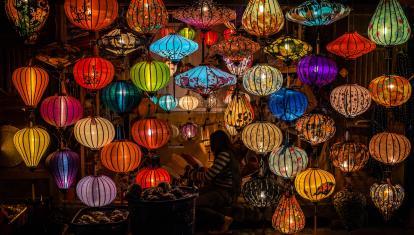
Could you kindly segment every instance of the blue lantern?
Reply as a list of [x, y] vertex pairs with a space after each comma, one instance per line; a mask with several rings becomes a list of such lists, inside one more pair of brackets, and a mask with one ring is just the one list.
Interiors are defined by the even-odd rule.
[[170, 34], [156, 41], [150, 45], [150, 51], [162, 57], [166, 58], [170, 60], [174, 63], [178, 63], [181, 59], [193, 53], [198, 50], [198, 44], [195, 42], [177, 34]]
[[103, 89], [101, 97], [104, 104], [112, 111], [119, 113], [125, 113], [130, 111], [136, 106], [137, 106], [140, 101], [142, 94], [143, 93], [134, 86], [134, 85], [129, 82], [125, 81], [115, 81], [109, 85], [104, 89]]
[[158, 101], [158, 106], [159, 104], [160, 108], [167, 112], [169, 112], [174, 109], [175, 109], [178, 104], [178, 100], [172, 95], [168, 94], [167, 95], [161, 96]]
[[306, 95], [301, 92], [285, 88], [281, 88], [280, 90], [270, 95], [268, 104], [269, 108], [273, 115], [280, 119], [284, 121], [293, 121], [298, 118], [302, 116], [306, 110], [308, 106], [308, 101]]

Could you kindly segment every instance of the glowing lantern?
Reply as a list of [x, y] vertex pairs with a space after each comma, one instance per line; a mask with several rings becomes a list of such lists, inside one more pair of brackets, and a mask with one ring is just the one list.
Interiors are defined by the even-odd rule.
[[224, 121], [225, 121], [227, 125], [234, 127], [238, 130], [242, 129], [244, 127], [252, 122], [254, 118], [254, 112], [252, 106], [251, 106], [249, 101], [244, 94], [236, 93], [232, 98], [224, 112]]
[[214, 31], [211, 31], [211, 30], [203, 34], [203, 40], [205, 44], [205, 45], [209, 46], [213, 46], [218, 40], [218, 33]]
[[159, 33], [161, 36], [162, 37], [169, 36], [167, 35], [173, 34], [175, 33], [175, 29], [172, 27], [166, 27], [162, 28], [159, 32]]
[[171, 136], [171, 138], [175, 138], [179, 136], [180, 132], [179, 128], [175, 125], [174, 124], [170, 124]]
[[138, 33], [145, 34], [151, 34], [155, 33], [162, 28], [168, 23], [168, 13], [166, 8], [162, 0], [132, 0], [128, 8], [126, 15], [126, 20], [129, 27], [133, 30]]
[[261, 96], [266, 96], [277, 91], [282, 87], [283, 83], [283, 76], [281, 72], [277, 69], [268, 65], [264, 64], [258, 64], [249, 69], [243, 76], [243, 85], [246, 90], [250, 93], [254, 95]]
[[328, 51], [339, 56], [344, 58], [350, 60], [356, 59], [361, 56], [369, 53], [375, 50], [377, 46], [373, 42], [366, 38], [362, 36], [357, 32], [351, 33], [346, 33], [328, 44], [326, 47]]
[[194, 40], [196, 33], [197, 32], [193, 29], [189, 27], [184, 27], [186, 28], [182, 28], [179, 32], [180, 35], [190, 40]]
[[307, 43], [295, 38], [288, 36], [282, 36], [276, 40], [268, 46], [264, 48], [264, 52], [269, 54], [284, 61], [286, 64], [290, 64], [292, 61], [296, 61], [303, 57], [307, 55], [312, 51], [312, 46]]
[[298, 174], [302, 172], [307, 167], [308, 163], [308, 157], [306, 153], [303, 149], [293, 146], [284, 145], [281, 147], [277, 148], [272, 151], [269, 157], [269, 168], [273, 173], [286, 179], [290, 179], [294, 178]]
[[315, 168], [310, 168], [297, 175], [294, 183], [296, 190], [301, 197], [315, 203], [329, 197], [334, 191], [336, 183], [334, 176], [330, 173], [321, 169]]
[[117, 190], [115, 183], [112, 179], [104, 175], [98, 176], [87, 176], [81, 179], [78, 183], [76, 187], [76, 193], [78, 198], [86, 205], [90, 207], [100, 207], [108, 205], [116, 198]]
[[63, 150], [58, 150], [50, 154], [46, 159], [46, 164], [54, 178], [55, 181], [59, 189], [69, 189], [75, 181], [76, 177], [80, 164], [80, 159], [78, 154], [68, 149], [61, 149]]
[[352, 231], [356, 229], [360, 228], [364, 226], [364, 220], [366, 212], [366, 200], [365, 196], [361, 193], [352, 191], [346, 187], [334, 195], [333, 199], [333, 203], [341, 221], [345, 226], [348, 231]]
[[168, 94], [161, 97], [160, 98], [158, 102], [158, 104], [164, 111], [169, 112], [177, 107], [178, 103], [178, 100], [172, 95]]
[[134, 141], [139, 145], [149, 150], [154, 150], [160, 148], [166, 144], [167, 144], [171, 134], [170, 132], [170, 128], [167, 122], [163, 120], [152, 118], [142, 119], [134, 123], [131, 130]]
[[49, 82], [49, 77], [46, 71], [38, 67], [27, 66], [29, 67], [22, 67], [15, 70], [12, 75], [12, 81], [14, 86], [23, 100], [26, 106], [32, 108], [36, 107], [46, 89]]
[[89, 148], [93, 150], [97, 150], [110, 143], [114, 139], [115, 135], [115, 129], [112, 123], [107, 119], [95, 116], [96, 117], [90, 117], [84, 118], [75, 123], [74, 130], [74, 134], [77, 141], [84, 146]]
[[258, 177], [252, 179], [244, 184], [242, 190], [242, 194], [247, 203], [252, 206], [260, 208], [263, 208], [271, 206], [276, 203], [280, 195], [280, 189], [275, 179], [268, 177]]
[[308, 106], [308, 100], [305, 94], [301, 92], [290, 89], [282, 88], [274, 93], [270, 95], [269, 99], [268, 104], [269, 109], [273, 115], [280, 119], [284, 121], [293, 121], [302, 116], [305, 112]]
[[112, 24], [117, 17], [118, 13], [118, 4], [117, 0], [65, 0], [64, 7], [66, 16], [72, 24], [84, 30], [98, 31], [107, 27]]
[[260, 49], [260, 45], [257, 43], [245, 37], [241, 36], [233, 36], [230, 38], [222, 41], [212, 46], [211, 50], [215, 53], [227, 58], [232, 61], [241, 61], [247, 57], [250, 57]]
[[180, 108], [189, 112], [197, 108], [199, 104], [199, 100], [197, 97], [190, 95], [185, 95], [179, 99], [179, 104]]
[[150, 46], [150, 51], [164, 58], [168, 58], [172, 62], [176, 64], [183, 58], [193, 53], [198, 50], [198, 44], [195, 42], [177, 34], [170, 34], [154, 42]]
[[84, 58], [79, 60], [75, 65], [73, 69], [73, 73], [75, 80], [78, 84], [84, 88], [94, 90], [98, 90], [103, 88], [109, 84], [113, 80], [114, 74], [114, 67], [111, 62], [107, 60], [100, 57], [90, 57]]
[[211, 111], [211, 109], [217, 106], [218, 101], [216, 95], [213, 94], [209, 96], [205, 101], [206, 109], [207, 111]]
[[304, 116], [297, 120], [296, 125], [296, 129], [300, 137], [308, 142], [313, 145], [316, 145], [324, 142], [332, 138], [335, 133], [336, 129], [334, 120], [328, 116], [320, 114], [309, 114]]
[[244, 58], [241, 61], [235, 62], [226, 57], [223, 57], [223, 59], [227, 67], [231, 74], [233, 74], [237, 76], [243, 76], [248, 69], [252, 66], [253, 59], [252, 56], [248, 56]]
[[242, 20], [242, 24], [245, 30], [250, 34], [254, 35], [258, 37], [267, 37], [274, 34], [278, 33], [282, 29], [284, 25], [284, 15], [282, 10], [277, 0], [250, 0], [243, 14]]
[[226, 124], [225, 126], [228, 134], [231, 136], [236, 136], [238, 133], [237, 129], [235, 127], [231, 126], [230, 126]]
[[284, 234], [295, 234], [299, 232], [304, 229], [305, 225], [305, 216], [295, 196], [287, 194], [283, 195], [278, 204], [272, 217], [272, 227]]
[[169, 172], [164, 169], [160, 167], [152, 167], [148, 168], [144, 168], [140, 170], [139, 171], [136, 177], [135, 183], [139, 185], [144, 189], [158, 186], [158, 184], [164, 182], [169, 183], [171, 182], [171, 178]]
[[405, 195], [404, 188], [398, 184], [393, 186], [390, 181], [386, 183], [380, 184], [375, 183], [371, 186], [370, 190], [370, 194], [371, 198], [374, 203], [375, 207], [380, 211], [386, 221], [390, 219], [395, 211], [402, 205]]
[[370, 141], [369, 146], [369, 151], [372, 157], [378, 161], [385, 164], [390, 165], [394, 165], [400, 163], [406, 159], [409, 155], [411, 150], [411, 144], [408, 138], [403, 135], [393, 133], [383, 132], [373, 136]]
[[148, 117], [152, 116], [156, 113], [158, 106], [152, 102], [150, 98], [144, 97], [146, 98], [143, 98], [138, 106], [135, 110], [140, 116], [141, 117]]
[[198, 135], [198, 131], [199, 127], [196, 124], [189, 122], [182, 126], [180, 130], [182, 137], [186, 140], [190, 140], [197, 136]]
[[365, 88], [356, 84], [346, 84], [337, 87], [331, 92], [330, 97], [330, 102], [332, 107], [339, 113], [343, 115], [347, 118], [353, 118], [357, 116], [362, 114], [368, 110], [371, 104], [371, 96], [368, 90]]
[[103, 102], [107, 108], [114, 112], [121, 113], [126, 113], [131, 111], [139, 102], [142, 95], [140, 91], [132, 84], [126, 81], [115, 81], [103, 89], [101, 96]]
[[98, 45], [103, 48], [107, 51], [112, 53], [118, 56], [125, 56], [137, 50], [138, 50], [139, 46], [143, 45], [144, 43], [143, 39], [140, 38], [132, 33], [127, 31], [128, 30], [121, 26], [114, 29], [102, 36], [98, 41]]
[[406, 79], [402, 77], [395, 75], [385, 75], [374, 79], [370, 83], [368, 88], [371, 94], [372, 99], [377, 103], [383, 106], [388, 107], [392, 107], [399, 106], [403, 104], [408, 101], [411, 96], [412, 88], [410, 82]]
[[281, 145], [283, 137], [280, 129], [275, 125], [269, 122], [257, 122], [248, 125], [243, 129], [242, 134], [242, 140], [245, 146], [259, 154], [264, 154], [270, 152]]
[[71, 96], [65, 95], [60, 96], [56, 95], [55, 96], [51, 96], [43, 100], [40, 108], [40, 112], [42, 117], [47, 123], [56, 127], [61, 128], [66, 127], [72, 125], [78, 121], [83, 115], [83, 108], [80, 102], [75, 98]]
[[152, 94], [166, 86], [170, 80], [170, 71], [168, 66], [163, 62], [152, 60], [143, 61], [136, 64], [131, 68], [130, 73], [131, 79], [136, 87], [137, 86], [140, 90], [148, 92]]
[[299, 62], [297, 66], [297, 71], [299, 79], [304, 83], [308, 85], [312, 85], [316, 86], [321, 87], [330, 83], [335, 80], [338, 70], [336, 63], [332, 60], [326, 57], [319, 55], [311, 55], [302, 58]]
[[130, 141], [126, 140], [117, 140], [107, 145], [102, 148], [100, 156], [102, 165], [106, 168], [114, 172], [119, 173], [126, 173], [135, 170], [139, 165], [141, 161], [142, 153], [138, 145]]
[[234, 29], [232, 28], [228, 28], [224, 30], [223, 35], [224, 39], [227, 40], [229, 39], [234, 35], [238, 32]]
[[364, 144], [358, 143], [351, 141], [347, 140], [343, 142], [335, 143], [331, 148], [330, 153], [330, 157], [334, 166], [340, 169], [342, 172], [347, 173], [355, 172], [360, 170], [364, 167], [367, 162], [369, 158], [369, 153], [368, 149]]

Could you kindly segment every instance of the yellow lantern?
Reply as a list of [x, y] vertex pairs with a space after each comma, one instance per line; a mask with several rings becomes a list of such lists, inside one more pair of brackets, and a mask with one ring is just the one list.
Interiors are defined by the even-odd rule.
[[228, 134], [231, 136], [236, 136], [238, 133], [237, 129], [235, 127], [227, 125], [226, 123], [225, 125], [226, 129]]
[[281, 145], [283, 137], [281, 130], [275, 125], [269, 122], [257, 122], [248, 125], [243, 129], [242, 134], [242, 140], [245, 146], [259, 154], [264, 154], [270, 152]]
[[394, 75], [385, 75], [377, 78], [371, 81], [368, 88], [374, 101], [379, 104], [386, 107], [392, 107], [399, 106], [405, 103], [411, 97], [412, 87], [409, 81], [402, 77]]
[[374, 135], [371, 139], [369, 145], [369, 151], [372, 157], [378, 161], [388, 165], [394, 165], [400, 163], [406, 159], [410, 153], [411, 149], [411, 145], [409, 139], [403, 135], [392, 133], [385, 132]]
[[254, 112], [252, 106], [251, 106], [249, 101], [245, 95], [241, 93], [238, 92], [237, 91], [235, 95], [234, 93], [230, 102], [225, 110], [224, 115], [224, 121], [225, 121], [227, 125], [235, 127], [237, 131], [238, 130], [249, 124], [253, 121], [254, 117]]
[[98, 117], [88, 117], [83, 119], [82, 119], [77, 122], [74, 127], [74, 135], [77, 141], [81, 144], [93, 150], [97, 150], [110, 143], [111, 143], [115, 136], [115, 129], [112, 123], [108, 120], [104, 118]]
[[334, 191], [336, 183], [334, 176], [330, 173], [321, 169], [317, 168], [310, 168], [297, 175], [295, 182], [295, 186], [296, 190], [300, 196], [314, 203], [318, 202], [324, 199], [329, 197]]
[[185, 95], [179, 99], [179, 104], [180, 108], [189, 112], [197, 108], [199, 104], [199, 100], [197, 97], [190, 95]]

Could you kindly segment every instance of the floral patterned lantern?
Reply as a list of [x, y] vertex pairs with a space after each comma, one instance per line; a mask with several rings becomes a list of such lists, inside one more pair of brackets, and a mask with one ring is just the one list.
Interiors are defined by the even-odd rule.
[[275, 125], [269, 122], [258, 122], [247, 125], [243, 130], [242, 133], [242, 140], [245, 146], [251, 150], [259, 154], [265, 154], [270, 152], [281, 145], [283, 137], [281, 130]]
[[368, 110], [371, 104], [371, 96], [368, 90], [365, 88], [356, 84], [346, 84], [337, 87], [331, 92], [330, 97], [330, 102], [332, 107], [339, 113], [343, 115], [347, 118], [353, 118], [357, 116], [362, 114]]
[[74, 129], [74, 134], [75, 138], [80, 144], [93, 150], [97, 150], [110, 143], [111, 143], [115, 136], [115, 129], [113, 125], [110, 121], [106, 119], [101, 117], [96, 116], [94, 117], [89, 117], [81, 119], [75, 124]]
[[226, 57], [223, 57], [223, 59], [225, 63], [227, 68], [230, 72], [230, 73], [235, 75], [239, 77], [243, 76], [246, 72], [252, 65], [253, 61], [253, 56], [248, 56], [244, 58], [241, 61], [235, 62]]
[[236, 128], [236, 130], [240, 130], [247, 125], [251, 123], [254, 119], [254, 112], [252, 107], [249, 101], [245, 95], [237, 92], [233, 96], [227, 107], [224, 112], [224, 120], [227, 125], [231, 126]]
[[144, 43], [143, 39], [130, 32], [123, 26], [119, 26], [110, 31], [102, 36], [98, 41], [98, 45], [107, 51], [115, 55], [120, 56], [126, 56], [131, 53], [138, 50]]
[[376, 44], [366, 38], [362, 36], [357, 32], [347, 32], [338, 38], [328, 44], [326, 47], [328, 51], [345, 59], [349, 60], [353, 60], [358, 58], [375, 50], [376, 48]]
[[227, 58], [232, 61], [241, 61], [247, 57], [250, 57], [260, 49], [260, 45], [257, 43], [245, 37], [239, 35], [237, 36], [233, 36], [218, 43], [212, 46], [211, 50], [215, 53]]
[[299, 232], [304, 229], [305, 225], [305, 216], [295, 196], [287, 193], [283, 195], [278, 204], [272, 217], [272, 225], [275, 229], [284, 234], [295, 234]]
[[280, 189], [275, 179], [268, 177], [256, 177], [245, 183], [242, 188], [242, 194], [247, 203], [252, 206], [260, 208], [265, 208], [271, 206], [276, 203], [280, 195]]
[[145, 119], [141, 119], [134, 123], [131, 130], [134, 141], [139, 145], [149, 150], [154, 150], [160, 148], [168, 143], [171, 134], [170, 132], [170, 128], [167, 122], [163, 120], [154, 118], [149, 118]]
[[217, 95], [213, 94], [211, 95], [206, 99], [204, 103], [205, 103], [206, 109], [208, 111], [212, 111], [210, 110], [217, 106], [218, 101], [216, 96]]
[[101, 96], [103, 102], [107, 108], [114, 112], [121, 113], [127, 113], [131, 111], [135, 106], [137, 106], [140, 101], [142, 94], [142, 92], [137, 89], [134, 85], [127, 81], [115, 81], [103, 89]]
[[117, 140], [103, 147], [100, 156], [101, 162], [104, 167], [114, 172], [119, 173], [126, 173], [135, 170], [139, 165], [141, 161], [142, 155], [141, 149], [134, 143], [128, 140]]
[[305, 42], [290, 36], [282, 36], [266, 47], [264, 48], [264, 52], [284, 61], [288, 66], [292, 61], [296, 61], [305, 56], [309, 54], [312, 50], [312, 46]]
[[195, 124], [191, 122], [188, 122], [181, 127], [180, 132], [182, 137], [186, 140], [190, 140], [196, 137], [197, 136], [199, 131], [198, 132], [199, 127]]
[[299, 62], [297, 66], [297, 71], [299, 79], [304, 83], [308, 85], [316, 86], [321, 87], [330, 83], [335, 80], [338, 70], [336, 63], [332, 60], [326, 57], [319, 55], [311, 55], [302, 58]]
[[279, 119], [290, 122], [295, 120], [300, 117], [304, 114], [308, 106], [308, 100], [305, 94], [301, 92], [290, 89], [282, 88], [269, 96], [268, 106], [271, 113]]
[[243, 85], [247, 92], [254, 95], [261, 96], [266, 96], [277, 91], [282, 87], [283, 83], [283, 76], [281, 72], [277, 69], [269, 65], [265, 64], [258, 64], [249, 69], [243, 76]]
[[368, 88], [371, 94], [372, 99], [377, 103], [383, 106], [388, 107], [394, 107], [399, 106], [403, 104], [408, 101], [411, 96], [412, 91], [412, 87], [409, 81], [402, 77], [395, 75], [385, 75], [374, 79], [370, 83]]
[[155, 33], [162, 28], [168, 23], [168, 13], [166, 8], [162, 0], [131, 0], [130, 4], [126, 13], [126, 20], [129, 27], [136, 32], [142, 34], [151, 34]]
[[48, 156], [46, 160], [46, 164], [54, 178], [55, 181], [59, 189], [63, 189], [65, 190], [70, 188], [76, 180], [76, 176], [80, 165], [80, 159], [78, 154], [68, 149], [61, 149], [63, 150], [58, 150], [52, 153]]
[[144, 168], [140, 170], [139, 171], [136, 177], [136, 183], [142, 187], [144, 189], [158, 186], [158, 184], [164, 182], [169, 183], [171, 182], [171, 178], [169, 172], [164, 169], [160, 167], [150, 167], [148, 168]]
[[270, 153], [269, 160], [269, 168], [273, 173], [286, 179], [293, 179], [298, 174], [302, 172], [307, 167], [308, 163], [308, 157], [305, 151], [299, 147], [284, 145], [275, 149]]
[[131, 68], [130, 73], [131, 79], [135, 86], [141, 90], [150, 93], [151, 95], [163, 88], [167, 85], [170, 80], [170, 70], [168, 66], [164, 62], [153, 60], [146, 60], [148, 61], [143, 61], [136, 64]]
[[86, 205], [90, 207], [100, 207], [108, 205], [116, 198], [117, 190], [115, 183], [112, 179], [104, 175], [98, 176], [87, 176], [81, 179], [78, 183], [76, 187], [76, 193], [78, 198]]
[[315, 203], [327, 198], [334, 192], [335, 186], [336, 184], [334, 176], [330, 173], [321, 169], [317, 168], [310, 168], [297, 175], [295, 182], [294, 181], [296, 190], [301, 197]]
[[14, 86], [23, 100], [26, 106], [31, 108], [35, 108], [39, 102], [48, 85], [49, 81], [49, 77], [47, 72], [41, 68], [32, 66], [26, 67], [21, 67], [13, 71], [12, 77], [12, 81]]
[[190, 40], [194, 40], [196, 35], [196, 31], [190, 27], [184, 27], [186, 28], [182, 28], [179, 32], [180, 35]]
[[403, 187], [398, 184], [393, 186], [389, 180], [387, 183], [379, 184], [375, 183], [371, 186], [370, 190], [370, 194], [371, 198], [374, 203], [375, 207], [380, 211], [386, 221], [390, 220], [393, 213], [400, 207], [403, 202], [405, 194]]
[[328, 116], [321, 114], [309, 114], [304, 116], [297, 120], [296, 125], [296, 129], [300, 137], [308, 142], [313, 145], [316, 145], [324, 142], [332, 138], [335, 133], [336, 129], [334, 120]]
[[197, 97], [190, 95], [185, 95], [179, 99], [179, 104], [180, 108], [189, 112], [197, 108], [199, 104], [199, 100]]
[[336, 143], [331, 147], [330, 153], [330, 157], [334, 166], [340, 169], [342, 172], [347, 173], [355, 172], [360, 170], [364, 167], [367, 162], [369, 158], [369, 152], [367, 147], [363, 144], [355, 142], [348, 140]]
[[114, 74], [114, 68], [113, 64], [109, 61], [100, 57], [90, 57], [84, 58], [79, 60], [75, 65], [73, 69], [73, 74], [76, 82], [82, 87], [88, 89], [94, 90], [98, 90], [103, 88], [109, 84], [113, 80]]
[[406, 159], [409, 155], [411, 151], [411, 144], [408, 138], [403, 135], [392, 133], [387, 132], [383, 132], [375, 135], [371, 138], [369, 145], [369, 151], [372, 157], [376, 160], [388, 165], [394, 165], [400, 163]]
[[71, 96], [65, 95], [60, 96], [56, 95], [55, 96], [51, 96], [43, 100], [40, 108], [40, 112], [43, 119], [49, 124], [54, 126], [58, 128], [63, 128], [75, 124], [83, 115], [83, 108], [79, 100]]
[[160, 98], [158, 102], [158, 104], [160, 107], [162, 109], [167, 112], [169, 112], [177, 107], [178, 103], [178, 100], [172, 95], [168, 94], [161, 97]]
[[170, 34], [154, 42], [150, 46], [150, 51], [164, 58], [168, 59], [172, 62], [176, 64], [183, 58], [193, 53], [198, 50], [198, 44], [195, 42], [177, 34]]

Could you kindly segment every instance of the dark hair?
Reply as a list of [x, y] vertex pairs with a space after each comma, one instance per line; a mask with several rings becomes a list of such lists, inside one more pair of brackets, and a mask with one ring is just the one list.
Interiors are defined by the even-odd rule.
[[231, 143], [230, 139], [227, 134], [223, 131], [221, 130], [220, 130], [213, 132], [210, 136], [210, 146], [211, 150], [215, 155], [221, 152], [226, 151], [231, 151]]

